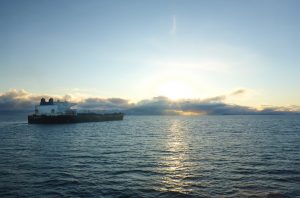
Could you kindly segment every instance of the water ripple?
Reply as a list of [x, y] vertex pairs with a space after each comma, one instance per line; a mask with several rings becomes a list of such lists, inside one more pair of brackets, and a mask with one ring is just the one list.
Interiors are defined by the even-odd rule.
[[70, 125], [28, 125], [23, 122], [0, 121], [0, 197], [152, 197], [296, 197], [300, 195], [299, 185], [300, 181], [300, 119], [296, 116], [213, 116], [191, 117], [169, 116], [126, 116], [124, 121], [117, 122], [86, 123]]

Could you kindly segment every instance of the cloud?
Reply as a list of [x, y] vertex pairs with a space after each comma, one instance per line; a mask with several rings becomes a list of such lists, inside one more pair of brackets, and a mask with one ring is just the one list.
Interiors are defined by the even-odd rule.
[[300, 106], [292, 105], [290, 106], [264, 106], [264, 107], [260, 112], [263, 114], [292, 114], [298, 112], [296, 113], [300, 113]]
[[169, 99], [164, 97], [157, 97], [150, 100], [142, 101], [138, 103], [133, 107], [127, 110], [127, 114], [148, 115], [170, 115], [190, 113], [194, 115], [197, 114], [220, 115], [244, 114], [256, 114], [257, 112], [256, 110], [251, 108], [235, 105], [229, 105], [218, 101], [224, 99], [220, 96], [203, 100], [195, 99], [187, 99], [175, 101]]
[[[205, 114], [210, 115], [239, 115], [262, 114], [300, 114], [300, 107], [298, 106], [279, 107], [273, 106], [264, 106], [262, 110], [258, 110], [254, 108], [225, 103], [226, 97], [244, 94], [248, 91], [245, 89], [240, 89], [228, 94], [202, 99], [192, 99], [170, 100], [169, 98], [162, 96], [155, 97], [151, 99], [142, 100], [136, 103], [131, 103], [129, 100], [120, 98], [102, 98], [96, 97], [79, 100], [71, 95], [59, 96], [54, 97], [55, 100], [59, 99], [60, 100], [68, 99], [68, 101], [78, 101], [77, 107], [79, 111], [89, 110], [98, 111], [121, 111], [127, 114], [134, 115], [201, 115]], [[0, 94], [0, 112], [6, 112], [8, 111], [13, 112], [23, 111], [32, 112], [35, 106], [39, 102], [42, 97], [47, 98], [51, 96], [39, 94], [41, 95], [30, 93], [24, 90], [10, 90], [10, 91]]]
[[3, 111], [7, 111], [16, 110], [18, 111], [25, 110], [29, 109], [33, 107], [33, 102], [29, 93], [24, 90], [12, 90], [5, 93], [1, 94], [0, 95], [0, 110]]
[[246, 93], [250, 91], [247, 89], [240, 89], [236, 90], [230, 93], [223, 95], [216, 96], [207, 98], [202, 100], [201, 102], [204, 103], [222, 103], [227, 99], [234, 96], [234, 97], [239, 96], [246, 94]]
[[219, 95], [221, 96], [216, 96], [207, 98], [202, 100], [201, 102], [204, 103], [215, 103], [224, 101], [227, 97], [226, 95]]
[[242, 95], [248, 92], [248, 90], [246, 89], [239, 89], [231, 93], [232, 96], [235, 96]]
[[177, 22], [175, 14], [172, 18], [172, 27], [170, 32], [172, 35], [176, 34], [177, 26]]
[[105, 111], [117, 110], [119, 111], [130, 108], [132, 104], [130, 104], [129, 100], [124, 99], [120, 98], [110, 98], [106, 99], [100, 98], [88, 98], [84, 100], [77, 105], [79, 109], [84, 110], [84, 109], [95, 110], [107, 110]]
[[33, 111], [34, 107], [37, 103], [39, 103], [41, 98], [48, 98], [53, 97], [58, 100], [65, 100], [72, 101], [72, 97], [68, 95], [62, 96], [51, 96], [44, 94], [36, 95], [28, 92], [24, 90], [19, 90], [13, 89], [9, 91], [4, 93], [0, 93], [0, 111]]

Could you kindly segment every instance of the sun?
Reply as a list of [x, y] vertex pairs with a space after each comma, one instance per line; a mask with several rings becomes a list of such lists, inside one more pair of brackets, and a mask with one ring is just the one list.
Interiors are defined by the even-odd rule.
[[184, 98], [192, 98], [194, 97], [194, 93], [191, 87], [187, 84], [183, 82], [177, 81], [169, 81], [162, 84], [159, 89], [159, 95], [165, 96], [169, 98], [174, 100]]

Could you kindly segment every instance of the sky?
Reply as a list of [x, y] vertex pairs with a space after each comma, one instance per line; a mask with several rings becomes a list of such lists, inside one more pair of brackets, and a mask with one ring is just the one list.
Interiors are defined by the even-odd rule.
[[242, 1], [238, 0], [186, 1], [141, 1], [59, 0], [28, 0], [24, 1], [10, 0], [1, 0], [0, 8], [0, 97], [4, 98], [16, 94], [20, 97], [25, 93], [31, 97], [40, 95], [69, 96], [73, 98], [121, 98], [129, 102], [125, 104], [138, 103], [145, 100], [156, 101], [158, 96], [164, 96], [171, 100], [187, 99], [191, 101], [207, 101], [212, 98], [222, 96], [218, 101], [230, 105], [236, 105], [259, 109], [270, 106], [283, 107], [300, 106], [300, 11], [300, 0], [262, 0]]

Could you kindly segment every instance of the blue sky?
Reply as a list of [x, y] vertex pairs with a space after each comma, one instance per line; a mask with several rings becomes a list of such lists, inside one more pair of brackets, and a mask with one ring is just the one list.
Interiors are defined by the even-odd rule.
[[104, 1], [63, 0], [59, 1], [8, 1], [2, 0], [0, 4], [0, 94], [12, 89], [24, 89], [32, 93], [82, 96], [119, 97], [135, 101], [160, 95], [164, 95], [171, 98], [205, 98], [229, 93], [238, 89], [248, 90], [245, 94], [227, 99], [228, 103], [252, 106], [269, 105], [285, 106], [292, 105], [300, 105], [300, 69], [299, 65], [300, 43], [300, 1], [278, 1], [274, 0], [246, 1]]

